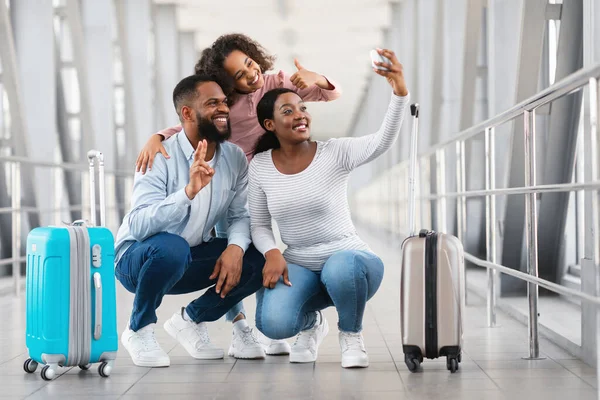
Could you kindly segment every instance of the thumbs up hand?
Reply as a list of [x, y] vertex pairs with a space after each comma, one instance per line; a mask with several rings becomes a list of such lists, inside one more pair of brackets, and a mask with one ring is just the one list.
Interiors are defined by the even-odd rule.
[[298, 59], [295, 58], [294, 61], [294, 63], [298, 71], [305, 69], [299, 62]]
[[332, 89], [332, 87], [329, 83], [326, 78], [319, 74], [308, 70], [303, 67], [298, 60], [299, 59], [294, 59], [294, 63], [298, 71], [290, 77], [290, 80], [294, 86], [295, 86], [299, 89], [305, 89], [310, 87], [316, 85], [323, 89]]

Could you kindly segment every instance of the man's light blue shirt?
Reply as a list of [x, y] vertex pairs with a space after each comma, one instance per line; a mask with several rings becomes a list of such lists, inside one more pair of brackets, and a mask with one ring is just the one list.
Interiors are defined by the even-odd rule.
[[[194, 149], [183, 130], [162, 143], [171, 158], [167, 159], [161, 154], [157, 154], [154, 160], [152, 169], [143, 174], [139, 172], [135, 174], [131, 203], [131, 211], [126, 215], [118, 231], [115, 242], [115, 261], [116, 263], [134, 241], [142, 241], [155, 234], [165, 232], [180, 235], [189, 221], [192, 201], [185, 194], [185, 187], [189, 182], [189, 169], [193, 161]], [[212, 190], [208, 216], [202, 235], [204, 243], [213, 239], [213, 228], [222, 218], [227, 218], [227, 233], [228, 243], [237, 245], [246, 251], [251, 242], [250, 229], [250, 220], [247, 205], [248, 165], [245, 154], [238, 146], [225, 141], [218, 146], [215, 156], [215, 173], [211, 181]]]

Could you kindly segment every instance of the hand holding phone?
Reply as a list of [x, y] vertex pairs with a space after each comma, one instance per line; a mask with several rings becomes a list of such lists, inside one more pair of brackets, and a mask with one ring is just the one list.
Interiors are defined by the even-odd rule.
[[372, 63], [374, 72], [386, 78], [386, 79], [393, 89], [394, 94], [398, 96], [407, 96], [408, 91], [404, 77], [402, 64], [398, 60], [394, 52], [388, 49], [376, 49], [371, 52]]
[[385, 71], [389, 71], [390, 70], [382, 66], [375, 64], [378, 63], [391, 63], [390, 60], [383, 56], [378, 53], [377, 50], [373, 49], [372, 51], [371, 49], [370, 55], [372, 62], [372, 67], [381, 70]]

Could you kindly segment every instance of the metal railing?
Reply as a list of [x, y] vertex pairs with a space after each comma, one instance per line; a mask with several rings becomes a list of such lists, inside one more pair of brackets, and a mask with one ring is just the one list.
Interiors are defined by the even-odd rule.
[[[51, 214], [54, 225], [60, 225], [65, 221], [70, 221], [69, 217], [64, 218], [66, 213], [77, 211], [82, 212], [82, 219], [86, 214], [89, 216], [91, 205], [89, 195], [89, 174], [92, 173], [87, 164], [59, 163], [35, 161], [23, 157], [9, 156], [0, 156], [0, 165], [4, 166], [9, 177], [7, 187], [10, 193], [11, 207], [0, 207], [0, 216], [4, 214], [11, 214], [11, 257], [0, 259], [0, 271], [7, 266], [12, 266], [11, 272], [12, 280], [12, 290], [16, 297], [20, 295], [22, 283], [21, 268], [22, 263], [26, 261], [26, 257], [21, 255], [26, 237], [23, 233], [23, 215], [31, 213], [42, 215]], [[52, 171], [51, 176], [51, 185], [53, 193], [48, 193], [46, 198], [53, 199], [54, 207], [47, 208], [22, 206], [22, 199], [24, 194], [22, 190], [23, 178], [22, 170], [25, 167], [33, 177], [34, 169], [39, 168]], [[81, 204], [71, 205], [66, 207], [60, 206], [64, 202], [63, 197], [66, 186], [65, 173], [81, 173]], [[106, 170], [105, 174], [108, 186], [115, 188], [118, 180], [123, 180], [124, 188], [130, 188], [132, 184], [133, 172], [128, 172]], [[107, 211], [113, 211], [124, 210], [125, 205], [129, 203], [127, 198], [119, 203], [111, 190], [111, 206], [107, 207]], [[123, 193], [129, 193], [131, 190], [124, 190]], [[112, 224], [116, 222], [115, 217]]]
[[[599, 195], [598, 149], [600, 131], [598, 120], [600, 113], [600, 64], [591, 68], [578, 71], [500, 114], [465, 130], [419, 154], [417, 181], [426, 180], [426, 187], [435, 186], [437, 193], [417, 197], [417, 211], [422, 220], [435, 201], [438, 231], [445, 232], [447, 199], [456, 198], [457, 230], [459, 239], [464, 243], [466, 230], [466, 199], [476, 197], [485, 199], [486, 261], [466, 252], [465, 258], [472, 263], [487, 269], [487, 288], [486, 301], [488, 326], [494, 326], [496, 319], [496, 287], [497, 273], [503, 273], [528, 282], [528, 316], [529, 356], [525, 359], [539, 359], [538, 286], [563, 295], [572, 296], [597, 307], [597, 319], [600, 324], [600, 298], [538, 278], [538, 248], [537, 241], [538, 227], [537, 196], [541, 193], [578, 191], [587, 190], [591, 192], [585, 218], [591, 225], [592, 254], [588, 254], [595, 267], [596, 279], [600, 280]], [[586, 182], [563, 184], [537, 185], [535, 126], [536, 110], [545, 105], [587, 87], [587, 117], [585, 154]], [[368, 186], [358, 191], [353, 200], [355, 216], [366, 224], [386, 228], [387, 232], [403, 237], [405, 232], [400, 228], [408, 223], [389, 216], [404, 215], [410, 200], [403, 196], [407, 191], [390, 194], [388, 188], [398, 181], [408, 182], [411, 165], [408, 160], [398, 164], [377, 178]], [[496, 200], [497, 195], [526, 195], [525, 213], [526, 227], [527, 273], [505, 267], [497, 263]], [[497, 188], [495, 180], [496, 170], [495, 137], [496, 128], [521, 116], [524, 116], [525, 187]], [[466, 190], [466, 161], [465, 142], [484, 133], [485, 161], [485, 190]], [[445, 158], [448, 148], [453, 149], [456, 155], [456, 170], [457, 188], [455, 193], [446, 191]], [[596, 329], [597, 347], [597, 366], [600, 367], [600, 329]], [[431, 185], [431, 156], [435, 156], [435, 185]], [[401, 208], [400, 212], [389, 212], [386, 208]], [[600, 400], [600, 383], [598, 394]]]

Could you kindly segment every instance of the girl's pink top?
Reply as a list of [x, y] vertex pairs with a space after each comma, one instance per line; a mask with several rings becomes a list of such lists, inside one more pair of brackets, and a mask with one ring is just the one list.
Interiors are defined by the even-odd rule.
[[[327, 79], [333, 88], [332, 90], [323, 89], [315, 85], [305, 89], [299, 89], [293, 85], [289, 76], [282, 71], [276, 74], [264, 74], [264, 87], [252, 93], [241, 95], [237, 94], [235, 103], [230, 109], [230, 116], [231, 136], [229, 141], [241, 147], [247, 156], [249, 162], [252, 157], [252, 153], [257, 140], [264, 132], [259, 123], [256, 114], [256, 105], [265, 93], [270, 90], [283, 87], [291, 89], [297, 92], [302, 99], [306, 101], [330, 101], [339, 98], [341, 94], [339, 87], [331, 80]], [[157, 132], [163, 135], [166, 139], [180, 131], [183, 128], [179, 125]]]

